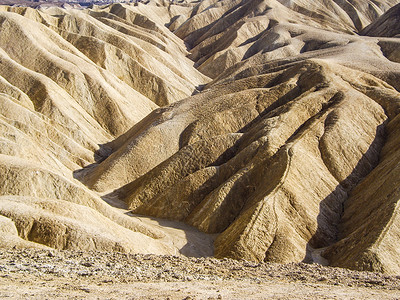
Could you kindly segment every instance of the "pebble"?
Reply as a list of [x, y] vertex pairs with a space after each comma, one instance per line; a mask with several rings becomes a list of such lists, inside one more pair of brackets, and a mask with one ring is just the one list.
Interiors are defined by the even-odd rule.
[[197, 281], [202, 280], [206, 281], [237, 280], [241, 281], [250, 280], [261, 284], [271, 280], [282, 280], [292, 282], [305, 282], [332, 285], [340, 285], [370, 287], [381, 289], [400, 290], [400, 277], [386, 275], [378, 273], [354, 271], [338, 268], [325, 267], [320, 265], [299, 263], [282, 264], [270, 263], [258, 263], [228, 259], [204, 258], [189, 258], [181, 256], [165, 256], [99, 252], [65, 251], [48, 251], [29, 249], [17, 250], [19, 249], [7, 250], [2, 249], [0, 253], [0, 277], [6, 277], [16, 273], [25, 274], [29, 273], [40, 278], [45, 277], [50, 279], [57, 277], [79, 278], [83, 280], [88, 278], [102, 284], [110, 284], [126, 282], [156, 282]]

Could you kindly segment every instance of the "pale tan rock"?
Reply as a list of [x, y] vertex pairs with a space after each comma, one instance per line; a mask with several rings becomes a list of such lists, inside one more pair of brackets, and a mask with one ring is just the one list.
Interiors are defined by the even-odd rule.
[[0, 231], [1, 235], [0, 244], [0, 248], [31, 248], [48, 249], [52, 249], [41, 244], [39, 244], [25, 240], [18, 235], [18, 231], [16, 227], [14, 222], [10, 219], [0, 214]]
[[[18, 235], [23, 239], [58, 249], [73, 249], [128, 252], [141, 253], [156, 253], [161, 254], [170, 253], [174, 253], [174, 250], [143, 234], [129, 230], [121, 226], [119, 226], [96, 211], [88, 207], [64, 201], [49, 199], [47, 200], [30, 197], [17, 197], [3, 196], [0, 202], [0, 210], [1, 214], [13, 220], [18, 230]], [[85, 218], [81, 219], [84, 214]]]
[[[201, 71], [214, 79], [218, 74], [218, 70], [224, 70], [250, 56], [248, 50], [257, 42], [261, 43], [266, 47], [271, 47], [271, 43], [278, 44], [280, 49], [293, 43], [290, 39], [298, 34], [291, 34], [290, 38], [282, 38], [281, 34], [271, 34], [270, 32], [276, 25], [291, 24], [310, 26], [314, 29], [320, 29], [338, 32], [352, 33], [360, 30], [376, 19], [393, 5], [397, 4], [397, 1], [382, 1], [378, 3], [371, 1], [300, 1], [253, 0], [251, 1], [202, 1], [194, 11], [190, 18], [175, 31], [177, 35], [185, 40], [192, 48], [190, 57], [195, 61]], [[293, 50], [289, 47], [285, 51], [286, 56], [294, 55]], [[265, 39], [260, 42], [260, 35], [264, 35]], [[282, 54], [271, 58], [282, 58]], [[297, 51], [303, 50], [304, 43]]]
[[[337, 229], [347, 194], [378, 162], [379, 153], [384, 141], [383, 126], [387, 117], [383, 108], [362, 92], [373, 79], [381, 89], [391, 91], [384, 83], [363, 73], [321, 61], [307, 61], [276, 73], [243, 79], [188, 99], [171, 109], [175, 112], [175, 119], [184, 119], [185, 114], [202, 117], [175, 135], [180, 137], [180, 150], [156, 167], [148, 166], [149, 171], [131, 183], [118, 190], [118, 196], [124, 197], [134, 212], [184, 221], [208, 233], [220, 233], [216, 241], [216, 255], [255, 260], [286, 261], [301, 261], [308, 255], [306, 247], [318, 248], [325, 247], [336, 241]], [[219, 138], [237, 131], [241, 132], [233, 148], [209, 139], [213, 136]], [[207, 153], [216, 151], [220, 146], [225, 155], [210, 161]], [[252, 88], [241, 92], [216, 97], [230, 88]], [[276, 100], [282, 98], [292, 88], [296, 80], [296, 87], [291, 98], [278, 104]], [[347, 83], [354, 77], [362, 78], [365, 83], [356, 88]], [[172, 120], [160, 118], [156, 126], [163, 127]], [[146, 131], [141, 134], [159, 137], [159, 130]], [[210, 143], [207, 150], [197, 151], [200, 142]]]
[[[212, 255], [257, 261], [290, 262], [307, 261], [397, 274], [400, 267], [398, 248], [394, 247], [399, 236], [397, 184], [398, 136], [400, 101], [399, 40], [395, 37], [367, 37], [354, 34], [371, 22], [382, 23], [378, 17], [399, 1], [287, 1], [259, 0], [243, 1], [213, 0], [175, 2], [156, 0], [146, 3], [95, 6], [87, 10], [52, 8], [36, 10], [28, 8], [2, 7], [0, 15], [0, 221], [2, 228], [1, 247], [40, 247], [167, 254]], [[397, 28], [384, 21], [389, 30]]]
[[[92, 192], [75, 179], [75, 171], [96, 161], [99, 155], [107, 155], [109, 149], [105, 144], [128, 129], [158, 106], [154, 102], [165, 104], [176, 101], [191, 94], [196, 86], [209, 80], [196, 70], [185, 56], [187, 52], [182, 42], [163, 26], [170, 18], [167, 7], [159, 7], [157, 19], [152, 16], [150, 7], [138, 7], [139, 14], [134, 7], [115, 5], [104, 8], [97, 7], [89, 11], [67, 10], [56, 8], [38, 10], [20, 7], [1, 7], [0, 63], [0, 170], [2, 215], [8, 215], [3, 228], [8, 230], [1, 240], [1, 247], [43, 247], [48, 246], [59, 249], [74, 248], [168, 254], [177, 254], [188, 243], [201, 243], [196, 240], [192, 241], [182, 233], [192, 229], [172, 229], [167, 232], [159, 229], [159, 225], [146, 222], [126, 215], [126, 210], [117, 210], [106, 203], [99, 195]], [[183, 252], [198, 256], [203, 248]], [[208, 244], [203, 252], [210, 253]], [[204, 242], [203, 235], [199, 234], [199, 239]], [[181, 14], [188, 10], [178, 10]]]

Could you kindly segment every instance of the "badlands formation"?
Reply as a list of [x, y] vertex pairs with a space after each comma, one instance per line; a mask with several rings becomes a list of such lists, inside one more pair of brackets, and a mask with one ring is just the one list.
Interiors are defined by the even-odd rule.
[[259, 262], [312, 262], [355, 269], [400, 274], [400, 32], [399, 22], [400, 0], [335, 0], [315, 1], [293, 0], [233, 0], [171, 1], [156, 0], [129, 4], [95, 5], [85, 10], [50, 7], [37, 9], [8, 6], [0, 6], [0, 247], [113, 251], [122, 252], [226, 257]]

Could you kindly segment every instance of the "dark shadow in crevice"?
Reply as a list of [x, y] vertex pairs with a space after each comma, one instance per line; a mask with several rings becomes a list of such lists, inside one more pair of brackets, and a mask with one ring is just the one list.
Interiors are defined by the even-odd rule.
[[83, 182], [83, 177], [84, 179], [85, 175], [89, 173], [103, 161], [112, 154], [112, 149], [110, 145], [111, 142], [104, 144], [99, 144], [99, 149], [97, 150], [93, 153], [94, 159], [95, 162], [80, 169], [76, 170], [73, 171], [73, 178], [79, 181]]
[[323, 256], [323, 250], [337, 242], [344, 237], [340, 234], [341, 219], [345, 210], [345, 205], [347, 200], [351, 195], [352, 190], [379, 164], [380, 154], [386, 140], [386, 134], [385, 129], [386, 122], [378, 126], [376, 130], [375, 138], [370, 145], [368, 149], [363, 155], [349, 176], [340, 182], [333, 192], [320, 202], [319, 209], [319, 213], [317, 217], [317, 230], [307, 244], [306, 255], [302, 261], [310, 264], [314, 262], [324, 264], [328, 263]]
[[193, 96], [202, 92], [206, 85], [207, 84], [201, 84], [197, 86], [196, 86], [194, 91], [192, 92], [191, 96]]
[[171, 18], [169, 23], [165, 23], [164, 26], [168, 28], [170, 28], [168, 27], [172, 25], [172, 23], [174, 23], [180, 16], [181, 15], [177, 15], [175, 16], [172, 18]]
[[274, 27], [279, 24], [279, 22], [273, 19], [270, 19], [269, 22], [268, 27], [264, 30], [262, 31], [258, 34], [248, 39], [239, 45], [238, 47], [244, 46], [248, 44], [253, 43], [257, 41], [263, 37], [266, 33]]

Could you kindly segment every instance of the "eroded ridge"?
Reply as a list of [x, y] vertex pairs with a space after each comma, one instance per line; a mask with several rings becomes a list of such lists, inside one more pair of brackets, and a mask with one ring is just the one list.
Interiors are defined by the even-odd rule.
[[[100, 176], [96, 178], [96, 170], [89, 175], [94, 188], [108, 187], [114, 183], [119, 174], [123, 174], [123, 186], [112, 193], [125, 200], [130, 208], [136, 213], [187, 222], [205, 232], [219, 234], [215, 243], [215, 256], [282, 262], [320, 260], [313, 250], [330, 246], [343, 235], [341, 231], [342, 215], [353, 188], [378, 165], [382, 148], [386, 141], [386, 126], [399, 108], [391, 104], [398, 102], [398, 93], [385, 83], [370, 75], [321, 60], [305, 60], [280, 71], [248, 77], [208, 90], [153, 116], [152, 125], [125, 138], [125, 144], [99, 165]], [[165, 159], [160, 154], [155, 158], [140, 161], [141, 175], [125, 170], [129, 167], [127, 157], [138, 157], [145, 141], [165, 139], [162, 143], [175, 146], [175, 150], [165, 153]], [[376, 94], [383, 95], [394, 102], [373, 100]], [[159, 134], [169, 127], [168, 136]], [[357, 85], [351, 83], [357, 77]], [[374, 81], [374, 89], [369, 87]]]
[[[117, 4], [83, 10], [53, 8], [36, 10], [28, 8], [2, 7], [0, 40], [1, 132], [0, 162], [2, 246], [115, 251], [225, 257], [255, 261], [288, 262], [315, 262], [358, 269], [395, 273], [400, 272], [399, 249], [395, 246], [399, 235], [397, 177], [400, 82], [397, 29], [387, 30], [395, 17], [396, 1], [368, 1], [369, 5], [358, 2], [337, 1], [316, 2], [308, 7], [301, 1], [206, 1], [197, 2], [167, 3], [160, 1], [130, 5]], [[382, 36], [363, 36], [355, 33], [370, 24], [361, 34]]]

